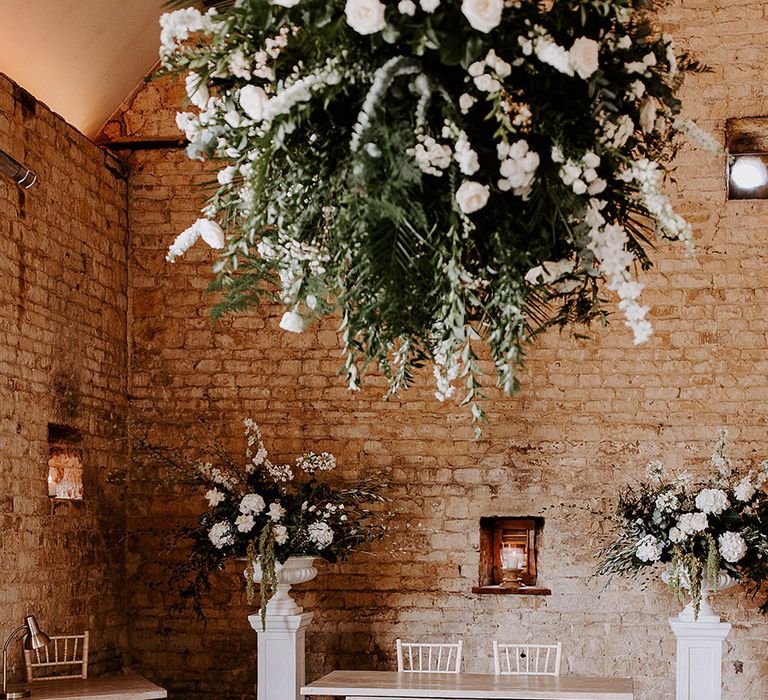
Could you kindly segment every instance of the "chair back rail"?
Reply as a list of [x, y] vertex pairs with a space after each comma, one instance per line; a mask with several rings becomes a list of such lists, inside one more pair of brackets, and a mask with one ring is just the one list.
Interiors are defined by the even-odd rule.
[[463, 641], [461, 640], [455, 643], [424, 643], [404, 642], [397, 638], [396, 643], [398, 671], [403, 672], [432, 673], [459, 673], [461, 668]]
[[494, 666], [496, 675], [536, 675], [559, 676], [561, 661], [561, 643], [547, 644], [512, 643], [500, 643], [494, 640], [493, 645]]
[[89, 631], [79, 635], [63, 635], [50, 637], [50, 643], [39, 649], [24, 651], [27, 682], [56, 679], [75, 678], [88, 679]]

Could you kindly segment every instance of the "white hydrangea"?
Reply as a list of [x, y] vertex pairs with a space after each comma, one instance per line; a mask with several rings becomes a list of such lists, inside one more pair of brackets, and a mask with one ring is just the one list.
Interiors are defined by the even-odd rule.
[[662, 513], [675, 511], [679, 506], [679, 501], [676, 495], [671, 490], [658, 495], [657, 499], [656, 497], [655, 506], [658, 511]]
[[228, 522], [222, 521], [213, 525], [209, 531], [209, 539], [214, 546], [215, 547], [220, 549], [234, 543], [234, 537]]
[[695, 500], [696, 507], [704, 513], [716, 515], [721, 514], [730, 504], [728, 500], [727, 495], [722, 489], [703, 489], [697, 496]]
[[310, 541], [316, 545], [318, 549], [324, 549], [332, 543], [334, 538], [334, 534], [332, 529], [326, 522], [320, 521], [315, 521], [308, 526], [308, 537]]
[[672, 527], [669, 531], [669, 538], [672, 543], [678, 543], [686, 539], [689, 533], [684, 532], [677, 527]]
[[720, 553], [723, 559], [730, 563], [736, 563], [743, 558], [747, 551], [747, 546], [745, 540], [740, 534], [728, 531], [719, 536], [718, 541]]
[[530, 149], [526, 140], [521, 139], [510, 145], [503, 141], [497, 145], [497, 156], [500, 162], [499, 170], [502, 177], [498, 182], [498, 187], [502, 190], [506, 191], [511, 189], [514, 194], [525, 199], [530, 195], [531, 187], [540, 162], [539, 155]]
[[239, 507], [239, 509], [242, 514], [257, 514], [263, 511], [265, 507], [265, 502], [262, 496], [255, 494], [248, 494], [242, 498]]
[[663, 552], [663, 545], [654, 535], [647, 535], [639, 541], [636, 550], [636, 555], [639, 560], [646, 562], [654, 562], [659, 560]]

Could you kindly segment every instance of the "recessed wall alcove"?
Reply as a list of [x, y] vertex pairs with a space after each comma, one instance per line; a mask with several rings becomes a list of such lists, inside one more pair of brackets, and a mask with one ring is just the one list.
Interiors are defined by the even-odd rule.
[[83, 472], [82, 439], [79, 431], [69, 426], [50, 423], [48, 427], [48, 494], [50, 498], [62, 500], [83, 500]]

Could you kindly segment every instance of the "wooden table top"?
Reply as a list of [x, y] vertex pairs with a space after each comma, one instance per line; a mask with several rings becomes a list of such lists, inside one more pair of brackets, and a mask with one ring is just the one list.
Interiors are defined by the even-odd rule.
[[9, 687], [9, 690], [29, 689], [31, 693], [31, 700], [86, 700], [90, 699], [107, 700], [157, 700], [167, 698], [167, 691], [137, 674], [129, 674], [122, 676], [81, 679], [70, 679], [39, 681], [24, 684], [20, 686]]
[[521, 676], [463, 673], [459, 674], [443, 673], [408, 673], [369, 671], [335, 671], [300, 689], [302, 694], [308, 696], [314, 695], [391, 698], [434, 698], [452, 700], [633, 700], [633, 684], [630, 678], [595, 678], [572, 676]]

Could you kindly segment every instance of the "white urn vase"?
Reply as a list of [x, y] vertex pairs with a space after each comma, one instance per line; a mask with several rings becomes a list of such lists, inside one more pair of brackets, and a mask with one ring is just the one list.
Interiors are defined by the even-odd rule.
[[[266, 611], [266, 616], [279, 616], [296, 615], [303, 612], [303, 608], [297, 605], [289, 593], [291, 586], [307, 582], [317, 577], [317, 570], [313, 565], [315, 557], [309, 556], [290, 556], [285, 563], [276, 562], [275, 570], [278, 584], [275, 591], [267, 604]], [[260, 584], [262, 577], [262, 569], [258, 558], [253, 567], [253, 581]], [[243, 575], [248, 576], [247, 568]]]
[[[701, 599], [698, 616], [695, 615], [693, 600], [689, 602], [678, 615], [678, 619], [688, 622], [719, 623], [721, 619], [709, 604], [708, 597], [711, 592], [725, 590], [737, 585], [738, 581], [721, 569], [718, 574], [718, 580], [715, 586], [705, 573], [701, 583]], [[683, 588], [690, 590], [686, 576], [681, 574], [680, 581]], [[670, 577], [670, 570], [668, 569], [662, 573], [662, 580], [668, 584]]]

